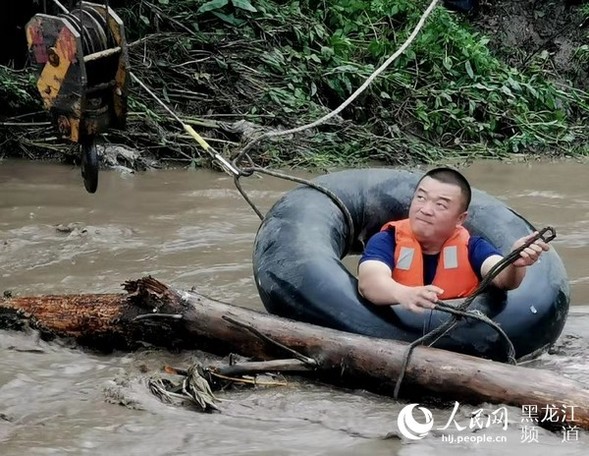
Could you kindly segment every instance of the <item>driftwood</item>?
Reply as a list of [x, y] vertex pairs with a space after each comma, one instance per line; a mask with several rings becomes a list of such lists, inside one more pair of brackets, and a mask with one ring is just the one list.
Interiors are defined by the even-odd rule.
[[[286, 361], [285, 368], [312, 368], [307, 374], [338, 384], [364, 388], [386, 395], [392, 395], [401, 368], [407, 345], [399, 342], [350, 334], [285, 319], [215, 301], [193, 292], [176, 291], [151, 277], [125, 283], [126, 294], [74, 295], [8, 298], [0, 301], [0, 328], [21, 329], [26, 326], [39, 330], [43, 336], [73, 337], [78, 343], [98, 349], [132, 348], [143, 342], [168, 347], [193, 347], [219, 354], [236, 353], [261, 360], [281, 358], [299, 358], [295, 361]], [[569, 425], [589, 429], [589, 389], [584, 385], [550, 371], [509, 365], [427, 347], [418, 347], [414, 351], [407, 369], [402, 393], [425, 392], [436, 396], [477, 403], [486, 402], [519, 406], [556, 407], [559, 411], [574, 408], [574, 413], [563, 417]]]

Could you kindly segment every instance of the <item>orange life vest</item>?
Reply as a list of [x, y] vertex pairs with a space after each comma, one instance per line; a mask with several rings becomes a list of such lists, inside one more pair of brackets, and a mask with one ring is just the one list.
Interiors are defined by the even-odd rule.
[[[445, 292], [438, 298], [443, 299], [449, 299], [465, 297], [471, 294], [479, 284], [479, 280], [470, 263], [468, 256], [468, 244], [470, 236], [467, 230], [459, 225], [452, 236], [443, 244], [438, 261], [436, 272], [432, 284], [442, 288]], [[385, 231], [391, 227], [395, 227], [395, 239], [396, 243], [394, 255], [395, 265], [392, 272], [392, 278], [399, 283], [409, 286], [424, 286], [423, 259], [421, 247], [411, 229], [409, 219], [388, 222], [380, 230]]]

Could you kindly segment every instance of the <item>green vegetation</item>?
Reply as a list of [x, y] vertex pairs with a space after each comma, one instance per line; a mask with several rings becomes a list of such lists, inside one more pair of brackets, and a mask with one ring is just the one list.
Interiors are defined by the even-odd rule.
[[25, 109], [33, 108], [39, 109], [41, 106], [41, 102], [37, 100], [37, 94], [35, 84], [35, 78], [31, 71], [19, 71], [0, 65], [0, 98], [2, 101], [2, 106], [0, 109], [0, 115], [6, 115], [21, 112]]
[[[235, 155], [239, 149], [238, 141], [243, 139], [232, 123], [243, 119], [253, 124], [254, 131], [289, 128], [307, 123], [336, 108], [405, 41], [429, 2], [420, 0], [275, 0], [156, 0], [130, 3], [128, 8], [118, 10], [127, 25], [129, 40], [144, 38], [131, 52], [133, 71], [212, 141], [213, 145]], [[353, 165], [373, 158], [395, 164], [411, 161], [434, 161], [456, 157], [499, 157], [515, 152], [553, 154], [587, 154], [589, 137], [589, 94], [556, 81], [548, 70], [546, 53], [537, 54], [522, 72], [501, 61], [488, 49], [489, 39], [473, 30], [461, 17], [438, 6], [411, 47], [340, 116], [322, 127], [280, 140], [266, 140], [257, 146], [254, 159], [261, 163], [304, 165]], [[179, 151], [195, 159], [202, 153], [190, 140], [171, 135], [179, 132], [175, 123], [138, 87], [133, 88], [128, 138], [136, 145], [171, 155]], [[584, 44], [573, 55], [584, 66], [589, 60], [589, 48]], [[589, 13], [587, 4], [580, 13]]]

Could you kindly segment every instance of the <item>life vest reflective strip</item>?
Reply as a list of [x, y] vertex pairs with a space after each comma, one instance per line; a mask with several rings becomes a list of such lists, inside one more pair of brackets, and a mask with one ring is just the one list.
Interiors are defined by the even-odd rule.
[[[443, 294], [439, 295], [439, 299], [451, 299], [469, 296], [479, 284], [479, 280], [470, 263], [468, 256], [468, 244], [470, 236], [467, 230], [459, 225], [452, 236], [443, 244], [439, 258], [435, 276], [432, 284], [437, 286], [444, 290]], [[381, 232], [394, 226], [395, 232], [395, 250], [394, 254], [395, 266], [392, 272], [392, 278], [399, 283], [409, 286], [424, 286], [424, 280], [423, 257], [421, 247], [410, 227], [409, 218], [404, 220], [389, 222], [382, 227]]]

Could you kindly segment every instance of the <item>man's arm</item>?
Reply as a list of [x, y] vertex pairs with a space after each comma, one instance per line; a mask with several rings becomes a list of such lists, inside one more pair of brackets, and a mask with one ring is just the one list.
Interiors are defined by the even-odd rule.
[[392, 279], [391, 274], [391, 269], [385, 263], [375, 260], [368, 260], [361, 263], [358, 270], [358, 286], [360, 294], [374, 304], [379, 305], [388, 305], [400, 303], [400, 295], [404, 286]]
[[425, 309], [433, 309], [437, 300], [437, 295], [443, 293], [443, 290], [433, 285], [429, 285], [417, 287], [412, 287], [403, 285], [395, 281], [391, 276], [391, 268], [382, 262], [375, 260], [368, 260], [363, 262], [359, 265], [358, 274], [358, 289], [360, 294], [375, 305], [390, 305], [399, 304], [409, 310], [416, 312], [421, 312]]
[[[525, 266], [517, 268], [512, 264], [508, 266], [499, 274], [493, 279], [492, 284], [501, 289], [508, 290], [517, 289], [525, 277], [526, 270]], [[482, 277], [485, 277], [493, 267], [503, 259], [503, 257], [498, 255], [493, 255], [485, 260], [481, 268], [481, 273]]]
[[[525, 276], [527, 267], [535, 263], [538, 259], [543, 251], [549, 251], [549, 246], [539, 238], [520, 253], [520, 257], [507, 267], [493, 279], [492, 283], [499, 288], [505, 290], [512, 290], [518, 288], [522, 282]], [[503, 257], [499, 255], [492, 255], [484, 261], [481, 267], [481, 276], [484, 278], [489, 272]], [[519, 248], [537, 234], [536, 232], [519, 239], [513, 244], [512, 251]]]

